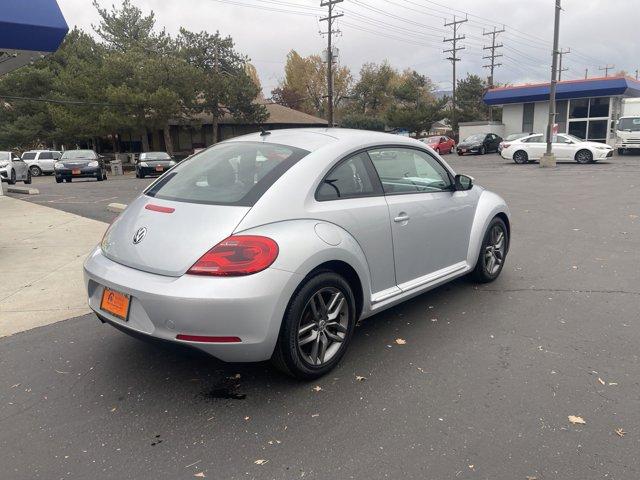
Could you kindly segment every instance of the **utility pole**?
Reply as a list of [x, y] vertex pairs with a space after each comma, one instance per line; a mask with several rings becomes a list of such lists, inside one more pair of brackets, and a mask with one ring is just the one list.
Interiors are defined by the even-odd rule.
[[327, 34], [327, 54], [326, 58], [327, 64], [327, 115], [328, 127], [334, 127], [333, 78], [333, 59], [334, 61], [332, 42], [332, 35], [335, 33], [339, 33], [339, 31], [333, 29], [333, 20], [342, 16], [345, 14], [333, 14], [333, 6], [344, 1], [345, 0], [322, 0], [320, 6], [328, 8], [328, 16], [319, 20], [327, 23], [327, 31], [320, 34]]
[[562, 48], [559, 52], [559, 62], [558, 77], [558, 81], [561, 81], [562, 77], [562, 73], [569, 70], [569, 68], [567, 67], [563, 68], [563, 59], [564, 55], [570, 54], [572, 49], [568, 48], [566, 50]]
[[[485, 32], [483, 28], [483, 36], [491, 35], [492, 38], [491, 42], [491, 46], [484, 46], [482, 50], [490, 50], [491, 53], [487, 56], [483, 56], [483, 59], [490, 60], [490, 65], [483, 65], [484, 68], [490, 68], [489, 85], [489, 89], [494, 88], [494, 72], [495, 68], [501, 66], [501, 63], [496, 63], [496, 59], [503, 56], [502, 54], [496, 54], [496, 50], [503, 47], [503, 44], [496, 44], [496, 36], [501, 33], [505, 32], [504, 26], [501, 30], [497, 30], [495, 26], [493, 31]], [[493, 121], [493, 106], [490, 106], [489, 111], [489, 117], [490, 121]]]
[[458, 42], [465, 39], [466, 35], [458, 36], [458, 31], [459, 25], [468, 21], [468, 18], [457, 20], [454, 14], [454, 21], [449, 23], [445, 22], [444, 26], [447, 27], [451, 26], [453, 31], [453, 35], [451, 39], [444, 38], [443, 43], [452, 43], [452, 48], [443, 51], [443, 53], [448, 53], [452, 54], [446, 59], [452, 61], [452, 76], [453, 80], [452, 97], [452, 116], [451, 123], [452, 129], [456, 121], [456, 85], [457, 81], [456, 74], [456, 63], [461, 60], [456, 53], [467, 48], [463, 46], [462, 47], [458, 46]]
[[556, 158], [552, 151], [552, 145], [556, 114], [556, 98], [557, 74], [559, 55], [559, 37], [561, 8], [561, 0], [555, 0], [554, 36], [553, 43], [552, 66], [550, 90], [549, 109], [549, 120], [547, 128], [547, 137], [546, 152], [542, 157], [539, 163], [542, 168], [556, 166]]
[[603, 67], [599, 67], [598, 70], [600, 71], [604, 71], [605, 73], [605, 78], [607, 78], [610, 70], [611, 70], [615, 68], [615, 65], [610, 65], [608, 64]]
[[638, 80], [639, 80], [639, 72], [640, 70], [638, 69], [636, 69], [635, 74], [635, 79]]
[[587, 67], [585, 70], [585, 80], [588, 79], [588, 73], [589, 69]]

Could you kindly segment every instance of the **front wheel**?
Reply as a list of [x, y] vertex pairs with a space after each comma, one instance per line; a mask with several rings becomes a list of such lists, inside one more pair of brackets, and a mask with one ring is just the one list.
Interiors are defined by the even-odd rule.
[[486, 148], [483, 146], [482, 146], [479, 151], [480, 155], [485, 155], [486, 153]]
[[56, 183], [62, 183], [63, 179], [60, 177], [57, 176], [55, 177]]
[[625, 149], [623, 148], [619, 148], [618, 147], [617, 152], [619, 156], [623, 156], [625, 153]]
[[502, 271], [508, 250], [509, 240], [506, 225], [502, 219], [495, 217], [491, 222], [488, 227], [483, 240], [475, 269], [472, 273], [473, 279], [480, 283], [488, 283], [497, 279]]
[[33, 177], [37, 177], [43, 174], [42, 170], [36, 165], [32, 165], [29, 169], [30, 172]]
[[30, 170], [28, 170], [27, 173], [26, 179], [24, 180], [24, 184], [27, 185], [32, 183], [32, 175]]
[[577, 152], [575, 157], [575, 161], [581, 164], [593, 163], [593, 154], [588, 150], [581, 150]]
[[309, 380], [320, 377], [334, 368], [343, 356], [351, 340], [356, 320], [355, 300], [350, 286], [343, 277], [333, 272], [321, 272], [307, 280], [293, 296], [285, 313], [276, 347], [271, 361], [280, 369], [286, 373], [300, 379]]
[[16, 181], [16, 175], [14, 170], [12, 170], [10, 174], [10, 177], [8, 181], [9, 185], [15, 185]]

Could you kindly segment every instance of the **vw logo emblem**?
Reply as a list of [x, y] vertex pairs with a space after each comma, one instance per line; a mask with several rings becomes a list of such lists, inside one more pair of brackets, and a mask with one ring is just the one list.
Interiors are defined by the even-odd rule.
[[136, 232], [134, 235], [133, 239], [133, 243], [135, 244], [139, 244], [144, 238], [145, 237], [147, 232], [147, 228], [145, 227], [140, 227]]

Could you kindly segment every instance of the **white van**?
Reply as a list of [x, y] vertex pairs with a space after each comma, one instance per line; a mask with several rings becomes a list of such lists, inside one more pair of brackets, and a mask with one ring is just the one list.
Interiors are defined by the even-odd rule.
[[31, 176], [36, 177], [45, 174], [54, 174], [54, 163], [59, 160], [61, 156], [61, 151], [43, 150], [30, 150], [22, 154], [21, 158], [27, 165], [31, 173]]

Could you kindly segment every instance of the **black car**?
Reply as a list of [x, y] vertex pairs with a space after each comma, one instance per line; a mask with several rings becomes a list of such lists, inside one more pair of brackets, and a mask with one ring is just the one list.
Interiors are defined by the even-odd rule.
[[106, 168], [104, 160], [93, 150], [69, 150], [64, 152], [59, 160], [54, 165], [55, 178], [57, 183], [61, 183], [62, 181], [71, 182], [73, 178], [94, 178], [98, 181], [107, 180]]
[[170, 168], [174, 166], [176, 163], [168, 153], [164, 152], [144, 152], [146, 153], [141, 153], [135, 167], [136, 175], [137, 178], [143, 178], [146, 176], [156, 176], [160, 175]]
[[484, 155], [485, 153], [498, 152], [500, 143], [502, 142], [502, 138], [495, 134], [491, 133], [482, 133], [480, 134], [475, 134], [468, 137], [466, 139], [459, 143], [457, 149], [458, 155], [463, 155], [469, 153]]

